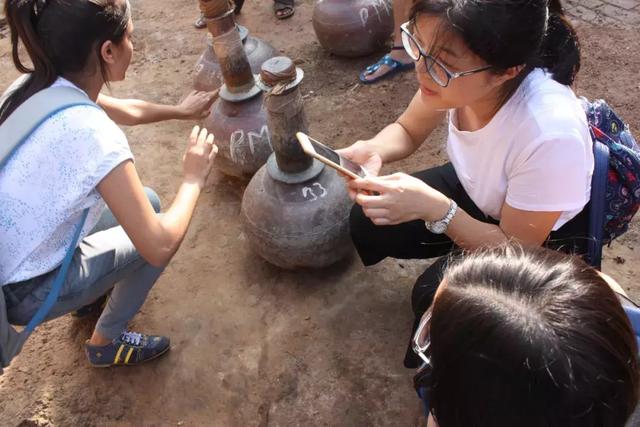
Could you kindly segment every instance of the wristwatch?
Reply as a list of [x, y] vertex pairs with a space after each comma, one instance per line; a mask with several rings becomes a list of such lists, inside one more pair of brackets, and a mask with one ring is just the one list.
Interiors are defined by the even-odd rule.
[[431, 233], [436, 234], [441, 234], [445, 233], [450, 223], [454, 217], [457, 211], [458, 206], [454, 200], [450, 198], [450, 206], [445, 216], [441, 219], [437, 221], [425, 221], [425, 226]]

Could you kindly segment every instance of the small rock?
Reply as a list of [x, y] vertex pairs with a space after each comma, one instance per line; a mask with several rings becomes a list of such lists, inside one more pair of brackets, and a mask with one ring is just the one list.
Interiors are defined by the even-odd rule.
[[182, 426], [184, 425], [184, 421], [178, 421], [177, 424], [177, 426]]
[[621, 265], [625, 263], [626, 261], [626, 259], [620, 256], [616, 256], [614, 259], [614, 262], [617, 264]]

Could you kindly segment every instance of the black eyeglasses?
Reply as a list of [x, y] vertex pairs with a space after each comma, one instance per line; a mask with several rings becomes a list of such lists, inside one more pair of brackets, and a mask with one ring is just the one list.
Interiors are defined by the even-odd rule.
[[426, 52], [420, 45], [409, 29], [410, 21], [401, 25], [401, 33], [403, 45], [408, 55], [415, 61], [419, 61], [420, 57], [424, 58], [427, 71], [433, 80], [441, 87], [447, 87], [453, 79], [470, 75], [485, 71], [494, 67], [486, 66], [463, 72], [451, 72], [440, 62], [434, 57]]

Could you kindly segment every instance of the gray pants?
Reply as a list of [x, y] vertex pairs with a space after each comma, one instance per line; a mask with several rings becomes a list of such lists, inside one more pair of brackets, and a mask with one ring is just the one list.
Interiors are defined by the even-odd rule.
[[[65, 281], [57, 301], [47, 316], [46, 320], [54, 319], [91, 303], [113, 289], [105, 307], [96, 325], [96, 330], [108, 339], [114, 339], [126, 330], [128, 322], [137, 313], [144, 302], [148, 293], [164, 269], [149, 264], [141, 257], [124, 231], [118, 224], [111, 212], [107, 209], [91, 233], [80, 244], [76, 250]], [[55, 270], [32, 279], [2, 287], [7, 303], [8, 320], [15, 325], [26, 325], [34, 315], [49, 293], [58, 271]], [[158, 196], [151, 189], [145, 189], [155, 211], [159, 213], [160, 205]]]

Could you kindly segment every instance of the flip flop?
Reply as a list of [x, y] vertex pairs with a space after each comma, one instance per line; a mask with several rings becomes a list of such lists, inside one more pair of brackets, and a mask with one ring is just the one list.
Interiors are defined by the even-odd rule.
[[[281, 19], [280, 20], [289, 18], [295, 13], [294, 4], [294, 0], [274, 0], [274, 13], [277, 19]], [[281, 14], [278, 13], [281, 12]]]
[[193, 24], [195, 28], [200, 29], [206, 28], [207, 24], [204, 14], [200, 14], [200, 15], [197, 20]]
[[[371, 84], [399, 73], [414, 68], [415, 64], [413, 61], [405, 64], [392, 58], [389, 54], [385, 54], [379, 61], [372, 65], [367, 67], [359, 76], [360, 81], [364, 84]], [[389, 70], [385, 73], [373, 79], [366, 79], [366, 77], [376, 72], [383, 65], [389, 66]], [[397, 50], [404, 49], [403, 47], [393, 47], [392, 50]]]

